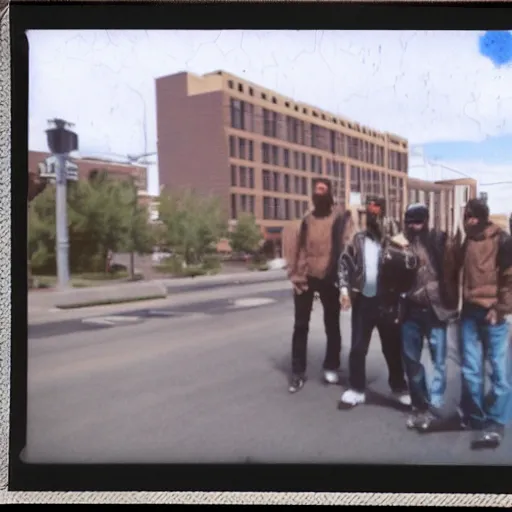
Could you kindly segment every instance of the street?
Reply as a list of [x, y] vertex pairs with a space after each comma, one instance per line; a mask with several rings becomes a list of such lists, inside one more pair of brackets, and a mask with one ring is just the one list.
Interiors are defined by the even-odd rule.
[[[337, 386], [326, 387], [321, 381], [325, 342], [321, 303], [315, 302], [310, 331], [308, 381], [302, 391], [292, 396], [287, 391], [293, 308], [288, 282], [234, 287], [218, 292], [212, 291], [188, 304], [182, 295], [180, 304], [122, 307], [115, 312], [83, 314], [83, 318], [67, 317], [29, 328], [28, 394], [28, 421], [27, 444], [23, 457], [26, 462], [53, 463], [292, 462], [442, 464], [510, 464], [512, 445], [510, 434], [496, 451], [474, 452], [469, 449], [470, 433], [454, 431], [424, 435], [405, 429], [406, 412], [388, 397], [386, 365], [375, 333], [367, 360], [369, 403], [347, 412], [336, 409], [342, 388]], [[460, 389], [455, 338], [451, 331], [448, 370], [447, 411], [455, 411]], [[343, 357], [342, 375], [345, 386], [350, 342], [350, 315], [342, 312]], [[428, 352], [423, 352], [428, 368]]]

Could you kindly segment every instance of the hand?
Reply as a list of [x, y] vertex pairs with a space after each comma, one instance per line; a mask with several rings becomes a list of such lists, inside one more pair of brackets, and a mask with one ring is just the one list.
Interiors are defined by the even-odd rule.
[[299, 295], [300, 295], [304, 292], [307, 291], [307, 285], [301, 285], [293, 284], [293, 290], [294, 294]]
[[340, 296], [340, 307], [342, 311], [347, 311], [351, 309], [351, 302], [350, 298], [348, 294], [343, 294], [343, 292]]
[[498, 314], [496, 310], [494, 309], [490, 309], [486, 316], [486, 320], [489, 324], [493, 326], [497, 324], [498, 322]]

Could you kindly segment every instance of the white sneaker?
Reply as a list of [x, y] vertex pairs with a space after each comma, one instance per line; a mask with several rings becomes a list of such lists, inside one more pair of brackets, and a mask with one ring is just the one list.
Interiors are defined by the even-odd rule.
[[349, 389], [342, 394], [341, 399], [341, 403], [349, 406], [353, 407], [357, 405], [365, 403], [366, 397], [365, 393], [361, 393], [351, 389]]
[[401, 404], [405, 406], [410, 406], [412, 405], [412, 401], [409, 393], [407, 392], [393, 392], [393, 397]]
[[338, 384], [339, 382], [339, 376], [337, 372], [333, 371], [324, 371], [324, 377], [325, 381], [329, 384]]

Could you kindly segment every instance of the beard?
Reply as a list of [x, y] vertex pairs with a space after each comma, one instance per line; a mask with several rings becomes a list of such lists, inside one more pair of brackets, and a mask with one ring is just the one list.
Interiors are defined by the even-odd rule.
[[375, 235], [379, 238], [382, 236], [382, 218], [374, 214], [367, 213], [367, 219], [366, 223], [368, 231]]
[[419, 242], [423, 242], [423, 244], [426, 240], [427, 234], [427, 228], [425, 225], [422, 229], [418, 230], [413, 229], [408, 227], [406, 227], [405, 231], [405, 235], [408, 241], [412, 243]]
[[314, 194], [312, 200], [313, 198], [313, 203], [315, 212], [319, 215], [328, 215], [330, 212], [333, 205], [333, 201], [331, 196], [327, 194]]

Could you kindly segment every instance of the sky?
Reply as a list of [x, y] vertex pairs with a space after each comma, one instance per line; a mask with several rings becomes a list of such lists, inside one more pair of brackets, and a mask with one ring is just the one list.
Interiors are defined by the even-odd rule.
[[[507, 32], [493, 33], [462, 31], [169, 31], [74, 31], [29, 31], [29, 150], [47, 150], [45, 131], [48, 119], [59, 117], [74, 123], [79, 139], [81, 156], [102, 154], [129, 155], [156, 152], [155, 78], [183, 71], [202, 74], [217, 70], [224, 70], [290, 97], [379, 130], [392, 132], [408, 139], [411, 150], [410, 176], [423, 179], [451, 179], [468, 175], [478, 180], [479, 190], [488, 192], [492, 213], [509, 213], [512, 209], [512, 94], [512, 35]], [[158, 194], [157, 159], [149, 171], [149, 193]]]

